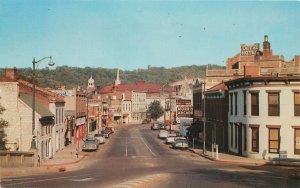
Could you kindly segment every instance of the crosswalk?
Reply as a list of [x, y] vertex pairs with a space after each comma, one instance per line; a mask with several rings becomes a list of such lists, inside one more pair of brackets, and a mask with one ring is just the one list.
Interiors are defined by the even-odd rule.
[[152, 175], [149, 175], [142, 178], [137, 179], [128, 181], [115, 185], [109, 188], [132, 188], [145, 187], [152, 182], [159, 182], [159, 180], [167, 177], [167, 174], [156, 174]]

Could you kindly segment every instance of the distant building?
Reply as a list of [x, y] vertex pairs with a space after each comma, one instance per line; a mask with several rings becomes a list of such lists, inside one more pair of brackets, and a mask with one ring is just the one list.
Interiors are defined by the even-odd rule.
[[86, 136], [87, 129], [86, 114], [86, 102], [87, 100], [85, 95], [81, 87], [70, 89], [66, 89], [63, 85], [61, 88], [55, 89], [51, 89], [50, 91], [58, 94], [59, 95], [64, 96], [65, 100], [65, 114], [64, 119], [65, 125], [64, 123], [65, 129], [64, 134], [65, 144], [67, 145], [71, 143], [76, 143], [85, 138]]
[[146, 114], [146, 105], [147, 107], [146, 98], [146, 93], [142, 92], [140, 92], [132, 91], [132, 122], [135, 123], [141, 123], [147, 117]]
[[300, 75], [300, 55], [296, 55], [292, 60], [288, 61], [284, 61], [284, 56], [280, 55], [274, 55], [267, 35], [265, 35], [264, 38], [262, 50], [260, 48], [260, 44], [256, 43], [251, 45], [241, 44], [240, 51], [236, 55], [232, 57], [227, 59], [225, 69], [211, 69], [207, 68], [205, 81], [208, 89], [209, 88], [223, 81], [227, 81], [236, 78], [251, 76], [283, 76]]
[[117, 86], [121, 84], [121, 81], [119, 77], [119, 69], [117, 69], [117, 74], [115, 82], [115, 86]]
[[149, 98], [157, 97], [161, 96], [162, 90], [163, 85], [159, 84], [151, 84], [147, 83], [143, 80], [139, 80], [134, 84], [121, 84], [119, 76], [119, 70], [117, 70], [117, 77], [115, 81], [115, 85], [109, 85], [97, 88], [96, 92], [100, 95], [103, 103], [103, 122], [108, 123], [113, 121], [117, 122], [126, 123], [141, 123], [146, 117], [147, 103], [146, 99]]
[[95, 91], [94, 79], [92, 78], [92, 74], [88, 81], [87, 92], [91, 93]]

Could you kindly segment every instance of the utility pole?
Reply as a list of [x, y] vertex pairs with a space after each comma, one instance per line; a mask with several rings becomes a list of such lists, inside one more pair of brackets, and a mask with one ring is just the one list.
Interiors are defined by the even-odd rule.
[[205, 81], [202, 83], [204, 84], [203, 91], [203, 99], [204, 97], [203, 106], [203, 126], [204, 124], [203, 128], [204, 126], [203, 131], [203, 154], [207, 153], [206, 152], [206, 140], [205, 142], [206, 138], [206, 106], [205, 102], [206, 103], [205, 88]]

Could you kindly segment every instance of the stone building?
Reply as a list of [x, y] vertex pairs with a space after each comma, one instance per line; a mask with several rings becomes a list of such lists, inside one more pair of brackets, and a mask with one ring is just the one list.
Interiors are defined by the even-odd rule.
[[278, 156], [280, 151], [286, 151], [289, 158], [299, 158], [300, 152], [300, 76], [286, 77], [259, 77], [249, 77], [241, 78], [225, 82], [229, 90], [229, 101], [228, 134], [229, 151], [239, 155], [246, 156], [253, 158], [264, 159], [270, 159]]
[[2, 118], [9, 122], [9, 126], [5, 128], [5, 132], [7, 135], [6, 142], [9, 149], [13, 151], [27, 151], [31, 150], [32, 140], [34, 141], [37, 149], [37, 153], [40, 157], [42, 161], [53, 157], [56, 151], [62, 149], [60, 134], [56, 134], [56, 130], [63, 132], [59, 124], [55, 124], [55, 119], [61, 119], [61, 116], [51, 112], [51, 106], [56, 106], [60, 109], [63, 108], [64, 103], [64, 99], [52, 93], [48, 92], [44, 89], [36, 86], [35, 115], [35, 126], [33, 130], [32, 115], [32, 108], [33, 104], [32, 93], [32, 84], [22, 80], [17, 79], [16, 69], [5, 69], [5, 75], [0, 78], [0, 89], [1, 103], [6, 109]]

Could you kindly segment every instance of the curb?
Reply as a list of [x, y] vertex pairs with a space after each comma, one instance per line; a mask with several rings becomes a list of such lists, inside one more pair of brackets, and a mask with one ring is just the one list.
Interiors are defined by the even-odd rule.
[[52, 164], [48, 163], [43, 163], [39, 165], [42, 167], [51, 167], [60, 166], [64, 166], [68, 165], [77, 164], [78, 163], [86, 157], [86, 155], [83, 156], [78, 160], [70, 162], [62, 163], [56, 163]]
[[51, 173], [59, 172], [63, 172], [69, 169], [70, 168], [66, 169], [64, 166], [72, 165], [80, 163], [86, 156], [87, 155], [84, 155], [78, 160], [70, 162], [63, 163], [49, 164], [46, 163], [42, 164], [38, 167], [31, 167], [32, 169], [23, 170], [19, 170], [17, 174], [16, 175], [15, 170], [2, 173], [0, 175], [1, 178], [6, 178], [17, 177], [28, 176], [28, 174], [35, 175]]
[[271, 163], [265, 162], [243, 162], [239, 161], [225, 160], [221, 160], [219, 159], [217, 160], [213, 158], [208, 156], [208, 155], [201, 154], [194, 151], [193, 149], [189, 148], [188, 149], [188, 150], [200, 156], [210, 160], [210, 161], [219, 162], [217, 163], [237, 164], [252, 165], [258, 166], [267, 165], [272, 165]]

